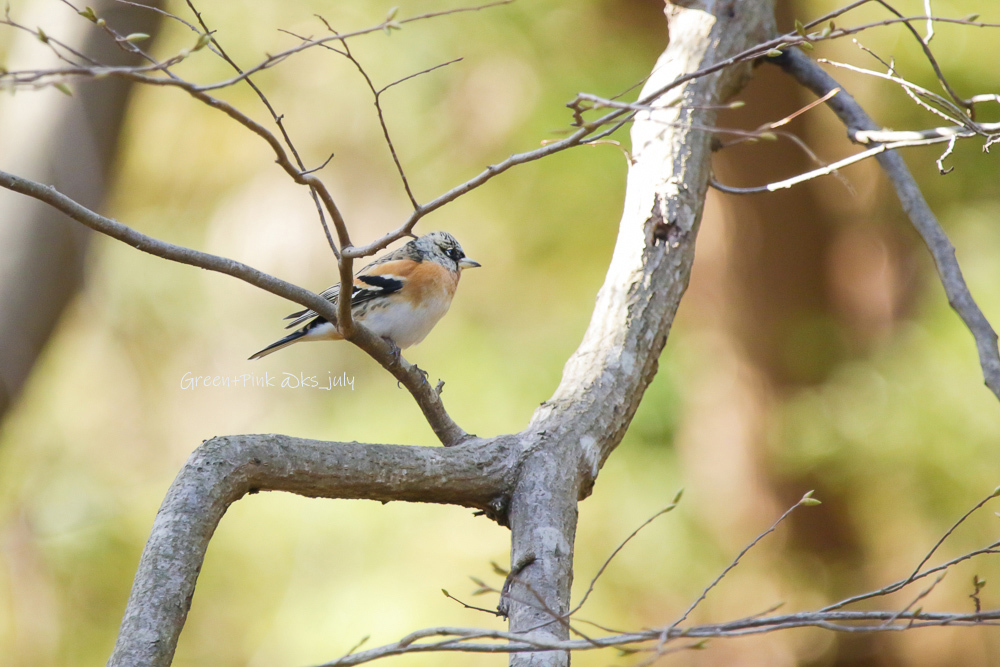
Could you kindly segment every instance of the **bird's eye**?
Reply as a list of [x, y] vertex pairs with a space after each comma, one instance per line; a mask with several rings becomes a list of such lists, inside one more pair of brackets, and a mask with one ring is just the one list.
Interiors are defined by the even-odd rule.
[[464, 257], [464, 253], [458, 248], [453, 247], [447, 251], [448, 257], [457, 262]]

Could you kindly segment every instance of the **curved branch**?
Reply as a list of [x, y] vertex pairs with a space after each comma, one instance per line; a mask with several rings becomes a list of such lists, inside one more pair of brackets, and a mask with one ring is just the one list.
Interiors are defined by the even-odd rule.
[[[972, 296], [962, 274], [953, 246], [928, 205], [902, 157], [895, 152], [887, 151], [875, 157], [892, 183], [903, 208], [930, 251], [951, 307], [955, 310], [974, 337], [986, 386], [1000, 399], [1000, 354], [997, 335]], [[796, 49], [789, 49], [780, 57], [767, 60], [778, 65], [801, 84], [821, 96], [835, 88], [842, 88], [841, 92], [826, 103], [847, 127], [851, 137], [860, 131], [877, 131], [881, 129], [855, 100], [828, 74], [807, 56]]]
[[247, 435], [215, 438], [202, 444], [191, 456], [171, 486], [159, 510], [137, 572], [114, 652], [108, 663], [110, 667], [166, 667], [171, 662], [180, 632], [185, 622], [208, 543], [229, 505], [247, 494], [263, 490], [284, 491], [310, 497], [446, 503], [481, 509], [491, 517], [502, 519], [503, 500], [512, 485], [514, 440], [510, 438], [476, 442], [474, 446], [447, 449], [423, 447], [313, 441], [278, 435]]
[[[98, 214], [59, 192], [55, 188], [0, 171], [0, 187], [32, 197], [49, 205], [88, 227], [125, 243], [141, 251], [172, 261], [226, 274], [311, 309], [332, 322], [338, 322], [338, 313], [331, 302], [310, 291], [260, 271], [237, 261], [165, 242], [143, 234], [121, 223]], [[360, 326], [356, 326], [348, 339], [375, 359], [408, 389], [443, 445], [452, 446], [470, 438], [448, 415], [439, 396], [421, 371], [394, 353], [384, 341]], [[350, 261], [344, 261], [342, 265], [350, 266]]]
[[[632, 159], [627, 182], [626, 199], [613, 258], [582, 343], [564, 367], [562, 381], [552, 397], [537, 410], [523, 436], [529, 445], [509, 507], [512, 533], [511, 572], [519, 572], [501, 603], [509, 611], [512, 631], [538, 630], [563, 641], [570, 635], [564, 619], [568, 611], [578, 499], [588, 496], [601, 466], [620, 441], [657, 369], [658, 361], [689, 278], [710, 169], [711, 135], [696, 128], [714, 125], [716, 105], [737, 91], [749, 74], [749, 65], [730, 67], [718, 66], [774, 33], [772, 0], [745, 1], [734, 5], [699, 0], [666, 6], [671, 39], [639, 97], [655, 109], [637, 113], [632, 131]], [[563, 653], [527, 654], [511, 657], [510, 666], [564, 666], [569, 660]], [[518, 602], [527, 598], [526, 590], [543, 603], [543, 608]], [[576, 136], [594, 125], [586, 125]]]

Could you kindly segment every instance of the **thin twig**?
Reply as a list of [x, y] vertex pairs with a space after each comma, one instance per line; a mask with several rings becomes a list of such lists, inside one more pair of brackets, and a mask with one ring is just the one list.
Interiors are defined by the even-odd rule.
[[[306, 170], [303, 162], [283, 123], [283, 116], [277, 113], [264, 93], [252, 80], [249, 76], [245, 76], [245, 81], [262, 102], [281, 132], [282, 136], [301, 173], [311, 173], [316, 170]], [[215, 36], [214, 32], [207, 25], [201, 13], [195, 6], [192, 0], [186, 0], [186, 4], [195, 16], [204, 33], [209, 36], [210, 43], [214, 46], [219, 56], [226, 62], [239, 74], [243, 74], [243, 70], [225, 51]], [[340, 260], [340, 252], [328, 226], [319, 194], [314, 186], [310, 186], [310, 194], [316, 207], [320, 222], [329, 246], [335, 257]], [[349, 245], [350, 241], [346, 227], [342, 232], [338, 227], [338, 234], [343, 245]]]
[[739, 553], [736, 557], [702, 592], [699, 596], [678, 619], [669, 626], [669, 631], [672, 631], [685, 621], [707, 596], [710, 591], [717, 586], [728, 573], [738, 565], [743, 556], [747, 553], [769, 534], [775, 531], [780, 524], [796, 509], [805, 504], [813, 504], [817, 502], [811, 497], [813, 492], [809, 491], [799, 501], [784, 512], [769, 528], [759, 535]]
[[603, 574], [612, 561], [624, 547], [646, 527], [659, 517], [670, 512], [676, 508], [680, 499], [682, 491], [675, 496], [674, 501], [648, 518], [631, 533], [618, 545], [601, 566], [591, 581], [587, 589], [576, 606], [567, 613], [566, 616], [572, 616], [581, 609], [594, 589], [597, 581]]

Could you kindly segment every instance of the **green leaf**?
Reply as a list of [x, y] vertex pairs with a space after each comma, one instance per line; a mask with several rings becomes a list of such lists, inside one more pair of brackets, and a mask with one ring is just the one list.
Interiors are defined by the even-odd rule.
[[198, 51], [202, 49], [206, 46], [211, 42], [211, 36], [208, 34], [201, 34], [198, 39], [195, 46], [193, 47], [193, 51]]
[[56, 89], [68, 96], [72, 97], [73, 95], [72, 91], [67, 84], [61, 82], [53, 84]]
[[800, 503], [801, 505], [806, 506], [814, 506], [822, 504], [820, 500], [813, 498], [804, 498]]
[[796, 33], [803, 37], [807, 35], [803, 24], [800, 20], [796, 19], [794, 23]]
[[390, 8], [386, 16], [386, 22], [392, 21], [396, 16], [398, 12], [399, 8], [398, 6], [393, 6], [395, 7]]
[[766, 54], [767, 56], [772, 58], [779, 57], [783, 55], [782, 51], [778, 49], [770, 49]]
[[124, 41], [132, 43], [143, 41], [149, 39], [150, 35], [143, 33], [138, 32], [136, 33], [132, 33], [128, 35], [124, 38]]
[[37, 36], [39, 40], [43, 43], [47, 44], [49, 39], [44, 31], [41, 27], [37, 27]]
[[682, 497], [684, 492], [684, 488], [680, 488], [673, 499], [672, 504], [674, 504], [675, 505], [679, 503]]
[[79, 15], [93, 22], [97, 23], [97, 17], [94, 11], [91, 7], [87, 6], [83, 11], [78, 11]]

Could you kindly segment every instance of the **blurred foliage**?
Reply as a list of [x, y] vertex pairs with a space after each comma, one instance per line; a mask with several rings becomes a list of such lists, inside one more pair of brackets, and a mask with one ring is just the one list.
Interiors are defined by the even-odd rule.
[[[719, 270], [711, 249], [726, 241], [721, 218], [708, 214], [692, 289], [634, 424], [582, 507], [577, 543], [577, 595], [624, 536], [687, 486], [682, 506], [635, 538], [599, 583], [582, 616], [615, 628], [649, 627], [672, 622], [740, 549], [810, 487], [823, 500], [759, 546], [701, 607], [696, 619], [720, 621], [785, 602], [784, 611], [810, 608], [904, 577], [952, 521], [1000, 482], [998, 404], [983, 387], [971, 338], [947, 306], [934, 273], [885, 184], [863, 168], [847, 172], [866, 217], [849, 221], [904, 237], [906, 306], [862, 345], [843, 343], [860, 335], [835, 315], [788, 323], [786, 358], [803, 379], [749, 405], [763, 443], [753, 454], [766, 474], [749, 486], [728, 485], [723, 473], [743, 460], [673, 445], [703, 426], [728, 442], [746, 434], [725, 418], [732, 382], [763, 374], [728, 344], [724, 312], [735, 305], [708, 288]], [[361, 353], [345, 344], [301, 345], [253, 364], [244, 358], [280, 334], [280, 317], [294, 308], [230, 278], [158, 260], [102, 238], [92, 250], [88, 285], [62, 323], [0, 435], [0, 665], [92, 665], [108, 656], [148, 528], [167, 486], [194, 446], [218, 433], [275, 432], [334, 440], [436, 444], [406, 392]], [[311, 500], [279, 494], [250, 496], [230, 509], [210, 547], [176, 665], [305, 665], [332, 660], [370, 634], [369, 647], [427, 625], [503, 625], [443, 598], [441, 587], [475, 605], [468, 574], [499, 585], [489, 562], [507, 563], [508, 532], [465, 510], [435, 506]], [[466, 274], [450, 314], [408, 358], [446, 381], [445, 404], [464, 428], [483, 436], [519, 430], [559, 381], [562, 364], [580, 340], [614, 243], [627, 164], [620, 149], [606, 145], [575, 150], [517, 168], [427, 218], [418, 230], [448, 229], [484, 268]], [[565, 133], [570, 116], [563, 105], [579, 90], [613, 96], [643, 80], [666, 41], [661, 4], [650, 0], [537, 0], [422, 22], [352, 40], [351, 47], [378, 86], [457, 57], [464, 60], [396, 87], [383, 96], [388, 124], [418, 200], [427, 201], [494, 162]], [[108, 214], [156, 237], [228, 256], [314, 289], [335, 282], [335, 268], [307, 192], [285, 179], [262, 142], [224, 116], [172, 89], [137, 89]], [[399, 224], [408, 211], [367, 91], [350, 62], [316, 48], [256, 76], [310, 166], [336, 155], [323, 171], [357, 239], [366, 241]], [[986, 665], [1000, 662], [1000, 641], [983, 631], [950, 629], [910, 633], [863, 646], [812, 630], [712, 644], [709, 651], [674, 656], [672, 664], [807, 665], [861, 664]], [[937, 176], [935, 148], [906, 153], [925, 193], [955, 242], [974, 295], [993, 322], [1000, 321], [1000, 193], [996, 160], [969, 144], [948, 160], [955, 173]], [[325, 31], [315, 12], [344, 32], [379, 22], [392, 4], [200, 0], [197, 5], [231, 56], [245, 67], [297, 40]], [[997, 91], [998, 33], [941, 24], [933, 46], [954, 88], [969, 94]], [[355, 390], [313, 391], [272, 388], [180, 388], [186, 374], [350, 375]], [[838, 73], [881, 124], [902, 129], [937, 124], [890, 84]], [[875, 29], [859, 38], [913, 80], [935, 88], [932, 72], [899, 26]], [[971, 574], [988, 579], [983, 602], [996, 606], [997, 564], [979, 560], [954, 573], [923, 603], [970, 610]], [[830, 113], [816, 109], [798, 128], [828, 161], [850, 150]], [[942, 559], [996, 540], [996, 518], [987, 510], [964, 526], [942, 550]], [[211, 81], [231, 75], [206, 49], [177, 69], [192, 80]], [[400, 665], [501, 665], [505, 657], [444, 655], [396, 658]], [[170, 22], [153, 47], [163, 57], [194, 43], [192, 31]], [[251, 90], [238, 86], [219, 94], [266, 124], [271, 121]], [[824, 57], [879, 67], [845, 39], [817, 49]], [[830, 178], [814, 186], [833, 212], [848, 210], [843, 187]], [[983, 9], [977, 0], [934, 1], [936, 13], [960, 17]], [[825, 0], [800, 0], [785, 13], [806, 19], [839, 6]], [[877, 7], [867, 7], [837, 21], [844, 26], [886, 17]], [[458, 5], [428, 0], [405, 4], [401, 17]], [[602, 666], [616, 660], [609, 654], [582, 654], [573, 663]], [[12, 10], [47, 1], [55, 13], [70, 9], [52, 0], [14, 0]], [[923, 2], [906, 0], [899, 9], [920, 14]], [[837, 274], [837, 254], [823, 271]]]

